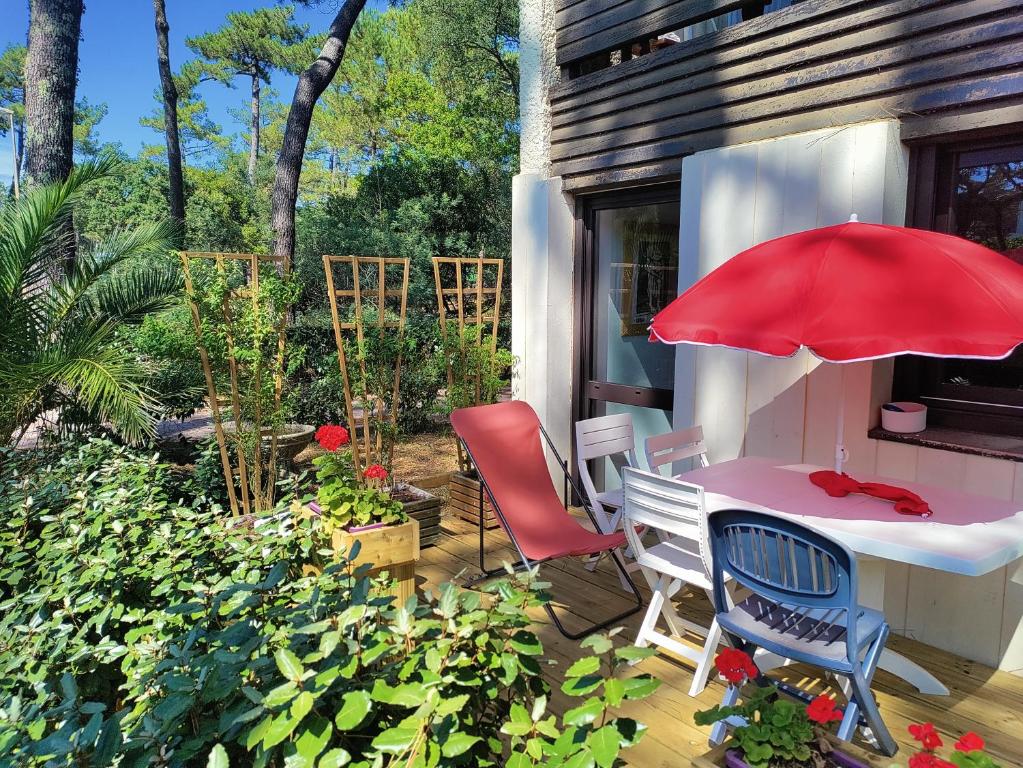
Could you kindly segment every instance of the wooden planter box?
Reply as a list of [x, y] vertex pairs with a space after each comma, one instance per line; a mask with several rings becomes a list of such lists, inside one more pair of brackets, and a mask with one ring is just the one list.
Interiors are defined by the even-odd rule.
[[360, 541], [360, 550], [354, 563], [373, 563], [372, 576], [386, 570], [395, 583], [387, 593], [393, 595], [399, 605], [415, 594], [415, 564], [420, 556], [419, 522], [413, 519], [403, 524], [383, 526], [354, 532], [335, 530], [332, 535], [332, 547], [336, 553], [349, 552], [356, 541]]
[[[458, 517], [479, 526], [479, 505], [480, 483], [477, 473], [468, 473], [458, 472], [453, 475], [449, 483], [450, 507]], [[488, 497], [484, 493], [484, 527], [490, 529], [498, 527], [499, 522]]]
[[[892, 759], [868, 752], [850, 743], [840, 741], [831, 734], [826, 734], [828, 740], [837, 751], [830, 756], [839, 764], [846, 768], [888, 768], [892, 763]], [[731, 747], [731, 742], [727, 741], [708, 752], [692, 759], [691, 764], [694, 768], [726, 768], [729, 764], [726, 758], [726, 754]]]
[[441, 535], [441, 519], [442, 499], [418, 487], [408, 484], [399, 484], [392, 492], [392, 497], [401, 502], [405, 513], [419, 523], [420, 546], [425, 547], [434, 545]]

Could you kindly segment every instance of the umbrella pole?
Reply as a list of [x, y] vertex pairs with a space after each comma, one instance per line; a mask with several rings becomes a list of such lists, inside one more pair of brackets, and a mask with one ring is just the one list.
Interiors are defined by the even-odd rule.
[[848, 458], [844, 443], [844, 421], [845, 399], [845, 365], [840, 365], [841, 374], [840, 383], [840, 393], [836, 419], [835, 469], [835, 472], [839, 474], [843, 473], [843, 464]]

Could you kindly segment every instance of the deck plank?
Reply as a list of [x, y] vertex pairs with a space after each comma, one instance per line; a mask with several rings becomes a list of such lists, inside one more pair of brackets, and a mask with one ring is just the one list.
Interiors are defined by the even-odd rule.
[[[907, 638], [893, 637], [889, 646], [935, 672], [951, 691], [949, 698], [924, 696], [885, 672], [879, 672], [874, 685], [882, 711], [901, 749], [898, 761], [904, 764], [914, 745], [906, 730], [911, 722], [932, 721], [949, 745], [965, 731], [975, 730], [987, 739], [990, 754], [1006, 768], [1023, 768], [1023, 679], [967, 660]], [[662, 681], [660, 689], [647, 700], [628, 703], [621, 712], [642, 721], [650, 728], [641, 743], [626, 753], [629, 766], [656, 768], [688, 765], [689, 759], [705, 751], [708, 729], [695, 726], [693, 712], [719, 702], [724, 688], [716, 680], [696, 699], [687, 696], [693, 670], [691, 663], [662, 654], [644, 661], [628, 674], [648, 672]], [[564, 623], [571, 629], [581, 628], [587, 620], [621, 610], [629, 603], [610, 564], [603, 562], [591, 574], [581, 560], [570, 559], [543, 566], [540, 578], [551, 583], [551, 594]], [[478, 528], [445, 512], [438, 545], [424, 550], [417, 565], [417, 580], [421, 589], [430, 589], [452, 579], [459, 583], [468, 575], [478, 573]], [[548, 656], [558, 662], [548, 675], [553, 689], [550, 706], [559, 713], [572, 704], [559, 690], [560, 672], [582, 654], [578, 644], [561, 636], [541, 610], [531, 614]], [[516, 558], [515, 551], [501, 529], [494, 529], [484, 534], [488, 568]], [[676, 602], [681, 616], [704, 625], [710, 622], [712, 609], [705, 595], [689, 592]], [[826, 683], [809, 670], [795, 666], [776, 672], [782, 679], [809, 681], [819, 690], [829, 690]], [[615, 639], [619, 643], [630, 643], [641, 618], [639, 614], [622, 623], [626, 629]], [[642, 594], [649, 596], [645, 584], [640, 585]]]

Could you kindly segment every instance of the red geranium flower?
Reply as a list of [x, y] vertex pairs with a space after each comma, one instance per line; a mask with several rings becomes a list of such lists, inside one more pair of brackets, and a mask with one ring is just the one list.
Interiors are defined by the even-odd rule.
[[737, 685], [742, 683], [748, 678], [753, 678], [759, 676], [759, 671], [748, 654], [740, 650], [732, 648], [724, 648], [715, 659], [715, 666], [719, 673], [729, 682]]
[[374, 464], [364, 469], [363, 476], [368, 479], [373, 479], [384, 480], [388, 477], [388, 473], [382, 465], [378, 464]]
[[333, 452], [342, 446], [348, 444], [350, 440], [350, 436], [348, 430], [341, 426], [328, 424], [318, 428], [315, 434], [315, 439], [325, 451]]
[[955, 749], [963, 752], [982, 751], [985, 747], [985, 743], [982, 737], [974, 732], [968, 732], [959, 739], [954, 745]]
[[807, 715], [810, 720], [822, 725], [826, 725], [831, 722], [840, 721], [844, 718], [841, 710], [837, 708], [835, 700], [827, 695], [820, 695], [813, 699], [807, 707]]
[[931, 752], [922, 752], [910, 757], [908, 764], [909, 768], [956, 768], [955, 765], [938, 757]]
[[909, 725], [909, 732], [916, 740], [922, 744], [925, 750], [933, 751], [944, 744], [936, 731], [932, 723]]

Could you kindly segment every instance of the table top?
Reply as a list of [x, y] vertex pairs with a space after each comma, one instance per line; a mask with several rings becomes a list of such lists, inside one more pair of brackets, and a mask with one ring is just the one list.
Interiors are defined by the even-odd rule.
[[844, 543], [857, 554], [911, 564], [964, 575], [982, 575], [1023, 557], [1023, 504], [959, 491], [867, 475], [854, 475], [858, 481], [887, 483], [915, 492], [929, 504], [933, 514], [928, 518], [899, 515], [891, 502], [859, 494], [834, 499], [809, 481], [808, 473], [824, 468], [802, 464], [782, 464], [777, 460], [749, 456], [684, 473], [679, 479], [703, 486], [708, 511], [729, 508], [760, 509], [797, 519]]

